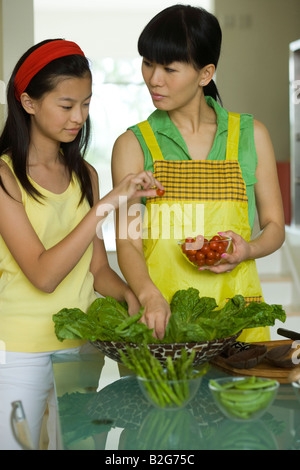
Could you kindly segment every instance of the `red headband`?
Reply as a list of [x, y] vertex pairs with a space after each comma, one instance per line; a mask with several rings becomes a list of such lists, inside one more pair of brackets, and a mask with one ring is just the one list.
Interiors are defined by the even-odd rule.
[[33, 51], [25, 60], [20, 67], [15, 77], [14, 85], [15, 89], [15, 95], [17, 100], [20, 101], [20, 97], [27, 87], [31, 80], [42, 68], [55, 59], [70, 55], [79, 55], [84, 56], [83, 52], [77, 44], [73, 42], [64, 40], [55, 40], [44, 44]]

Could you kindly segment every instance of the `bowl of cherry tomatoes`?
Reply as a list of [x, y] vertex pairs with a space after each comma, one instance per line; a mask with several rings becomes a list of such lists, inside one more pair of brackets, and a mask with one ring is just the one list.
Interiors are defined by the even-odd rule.
[[206, 236], [199, 235], [196, 237], [188, 237], [185, 239], [178, 242], [181, 252], [186, 260], [191, 264], [197, 268], [201, 267], [216, 266], [225, 262], [222, 257], [222, 253], [231, 253], [233, 248], [232, 243], [232, 239], [229, 237], [225, 237], [220, 235]]

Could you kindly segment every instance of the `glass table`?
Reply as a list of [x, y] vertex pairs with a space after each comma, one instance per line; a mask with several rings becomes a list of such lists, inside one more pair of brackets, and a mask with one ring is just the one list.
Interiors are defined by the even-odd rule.
[[281, 384], [276, 398], [272, 405], [259, 420], [239, 423], [224, 417], [215, 404], [208, 388], [208, 380], [227, 374], [212, 366], [203, 378], [197, 395], [185, 408], [174, 411], [159, 410], [150, 405], [143, 396], [135, 377], [128, 369], [106, 357], [92, 346], [86, 353], [73, 355], [53, 354], [53, 366], [58, 407], [58, 416], [60, 428], [60, 448], [66, 450], [92, 450], [127, 451], [150, 450], [174, 452], [181, 451], [214, 450], [300, 450], [300, 398], [296, 396], [293, 387], [289, 384]]

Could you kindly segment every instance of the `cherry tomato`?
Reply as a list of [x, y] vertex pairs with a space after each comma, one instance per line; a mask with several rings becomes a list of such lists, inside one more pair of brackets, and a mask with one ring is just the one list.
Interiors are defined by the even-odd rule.
[[220, 242], [218, 245], [218, 252], [221, 254], [226, 252], [226, 250], [227, 246], [224, 246], [224, 244]]
[[218, 250], [218, 246], [219, 242], [217, 241], [210, 241], [209, 243], [210, 249], [216, 251]]
[[210, 248], [208, 243], [207, 243], [205, 244], [204, 244], [200, 251], [206, 255], [208, 252], [209, 250], [210, 252]]
[[159, 196], [163, 196], [165, 194], [165, 190], [163, 189], [158, 189], [160, 188], [156, 189], [156, 194]]
[[215, 263], [215, 259], [213, 258], [206, 258], [206, 265], [209, 266], [213, 266]]
[[228, 241], [223, 241], [221, 242], [225, 249], [226, 251], [228, 247]]
[[186, 246], [184, 242], [181, 246], [182, 252], [185, 253], [186, 253]]
[[196, 262], [196, 256], [194, 255], [188, 255], [189, 260], [193, 263], [195, 264]]
[[216, 235], [212, 237], [210, 241], [216, 241], [221, 239], [222, 238], [218, 235]]
[[186, 249], [186, 253], [188, 257], [193, 256], [195, 256], [197, 254], [197, 250], [194, 250]]
[[200, 250], [198, 250], [196, 254], [196, 259], [199, 260], [205, 260], [205, 254]]
[[189, 247], [188, 243], [189, 244], [195, 243], [195, 239], [191, 237], [189, 237], [185, 239], [185, 252], [188, 256], [192, 255], [196, 255], [197, 251], [197, 250], [192, 247]]
[[208, 259], [215, 259], [215, 252], [212, 250], [211, 250], [207, 252], [206, 257]]
[[196, 257], [196, 262], [198, 266], [204, 266], [205, 264], [205, 258], [203, 259], [197, 259]]

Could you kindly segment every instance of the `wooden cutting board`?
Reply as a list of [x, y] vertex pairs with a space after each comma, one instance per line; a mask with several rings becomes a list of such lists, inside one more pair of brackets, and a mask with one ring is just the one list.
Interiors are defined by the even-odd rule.
[[[240, 369], [234, 368], [225, 363], [225, 358], [219, 356], [210, 363], [216, 367], [227, 372], [228, 373], [235, 376], [250, 376], [254, 375], [258, 377], [265, 377], [274, 379], [281, 383], [289, 383], [288, 377], [293, 368], [282, 368], [274, 366], [270, 362], [265, 359], [258, 365], [250, 369]], [[272, 348], [293, 343], [293, 340], [280, 340], [276, 341], [272, 341], [255, 343], [253, 344], [264, 345], [267, 347], [268, 351]]]

